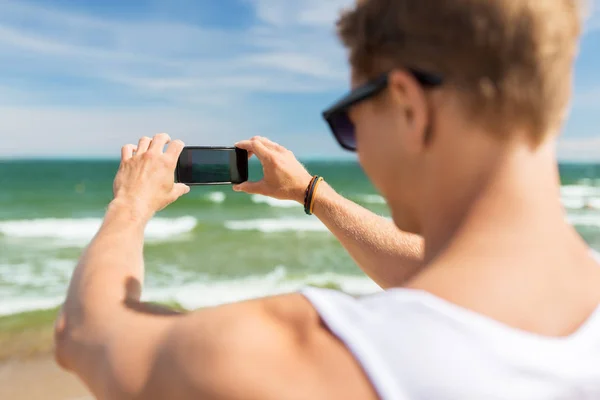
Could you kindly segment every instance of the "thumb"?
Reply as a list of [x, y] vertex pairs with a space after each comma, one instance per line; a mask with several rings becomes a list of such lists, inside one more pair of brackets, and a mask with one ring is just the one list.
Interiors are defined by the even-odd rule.
[[233, 186], [233, 190], [239, 192], [244, 192], [250, 194], [263, 194], [264, 192], [264, 183], [263, 181], [253, 182], [248, 181]]
[[173, 188], [171, 194], [174, 202], [176, 200], [180, 197], [190, 192], [190, 187], [182, 183], [176, 183]]

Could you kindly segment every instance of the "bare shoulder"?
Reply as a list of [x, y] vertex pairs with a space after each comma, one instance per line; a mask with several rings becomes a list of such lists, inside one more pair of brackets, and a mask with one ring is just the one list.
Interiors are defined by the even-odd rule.
[[341, 398], [376, 399], [374, 390], [359, 365], [346, 348], [322, 323], [316, 311], [305, 297], [299, 294], [293, 294], [234, 304], [196, 312], [178, 320], [163, 341], [155, 363], [158, 367], [150, 378], [150, 382], [156, 382], [158, 386], [149, 385], [145, 398], [167, 398], [160, 395], [161, 387], [169, 388], [168, 398], [247, 399], [324, 399]]

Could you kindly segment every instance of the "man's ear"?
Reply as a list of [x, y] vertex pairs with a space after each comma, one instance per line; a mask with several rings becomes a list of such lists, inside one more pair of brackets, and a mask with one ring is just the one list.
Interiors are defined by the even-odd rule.
[[424, 90], [417, 80], [410, 73], [405, 70], [395, 70], [390, 73], [388, 86], [391, 99], [393, 101], [396, 112], [401, 114], [397, 117], [402, 119], [401, 123], [405, 126], [405, 133], [403, 136], [403, 140], [406, 151], [417, 153], [424, 151], [427, 145], [428, 137], [429, 116], [428, 102]]

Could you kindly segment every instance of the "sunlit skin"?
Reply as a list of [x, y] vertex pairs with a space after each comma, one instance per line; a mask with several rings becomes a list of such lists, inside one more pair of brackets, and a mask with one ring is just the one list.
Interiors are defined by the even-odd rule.
[[[587, 245], [566, 222], [558, 197], [559, 186], [552, 133], [543, 145], [532, 149], [523, 131], [506, 132], [510, 140], [500, 141], [468, 117], [455, 100], [450, 88], [424, 91], [409, 73], [399, 69], [390, 72], [390, 86], [378, 97], [356, 105], [350, 112], [357, 129], [358, 156], [365, 172], [389, 203], [394, 223], [373, 214], [336, 194], [327, 184], [319, 187], [314, 211], [359, 264], [381, 287], [417, 287], [513, 327], [548, 336], [564, 336], [573, 333], [599, 304], [600, 267], [591, 259]], [[183, 144], [175, 140], [162, 152], [170, 137], [163, 134], [123, 148], [122, 164], [115, 181], [115, 197], [108, 208], [102, 228], [83, 255], [72, 280], [66, 302], [56, 326], [57, 362], [80, 377], [99, 399], [376, 399], [375, 391], [351, 354], [322, 324], [313, 306], [300, 294], [273, 297], [181, 314], [144, 305], [139, 301], [143, 279], [143, 229], [153, 214], [189, 191], [186, 186], [173, 184], [173, 170]], [[264, 182], [243, 184], [235, 190], [300, 201], [311, 177], [291, 152], [264, 138], [256, 138], [237, 144], [260, 159], [266, 172]], [[356, 78], [353, 86], [365, 80]]]

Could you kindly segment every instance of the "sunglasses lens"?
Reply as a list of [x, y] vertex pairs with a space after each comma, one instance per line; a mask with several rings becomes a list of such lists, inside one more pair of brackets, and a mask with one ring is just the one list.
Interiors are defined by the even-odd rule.
[[337, 139], [343, 147], [349, 150], [356, 150], [356, 146], [355, 129], [353, 124], [345, 112], [340, 112], [330, 117], [329, 123], [330, 123], [333, 132]]

